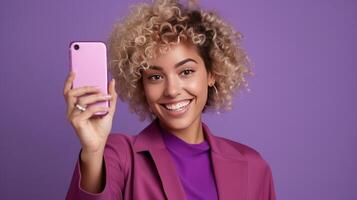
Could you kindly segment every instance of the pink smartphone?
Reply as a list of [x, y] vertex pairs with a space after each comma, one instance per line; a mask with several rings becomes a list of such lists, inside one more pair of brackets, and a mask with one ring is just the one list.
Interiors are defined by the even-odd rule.
[[[107, 75], [107, 50], [106, 45], [102, 42], [72, 42], [70, 45], [70, 63], [71, 69], [75, 74], [75, 78], [73, 82], [73, 88], [76, 88], [86, 86], [94, 86], [100, 89], [103, 94], [108, 94], [107, 83], [108, 80]], [[93, 106], [97, 105], [104, 106], [109, 106], [109, 101], [101, 101], [87, 106]], [[107, 112], [98, 112], [94, 115], [105, 115]]]

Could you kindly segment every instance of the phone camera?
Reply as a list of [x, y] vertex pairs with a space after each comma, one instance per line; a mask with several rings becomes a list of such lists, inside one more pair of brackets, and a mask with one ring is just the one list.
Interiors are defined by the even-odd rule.
[[75, 44], [74, 47], [75, 50], [79, 50], [79, 45], [77, 44]]

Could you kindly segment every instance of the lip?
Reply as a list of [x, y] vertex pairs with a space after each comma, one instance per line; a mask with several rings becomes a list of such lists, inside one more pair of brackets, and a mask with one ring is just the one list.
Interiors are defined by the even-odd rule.
[[[194, 99], [184, 99], [186, 100], [174, 101], [160, 104], [161, 107], [163, 108], [164, 112], [171, 116], [175, 117], [179, 117], [183, 115], [190, 109], [191, 103], [192, 103]], [[164, 104], [172, 104], [184, 101], [185, 101], [188, 100], [190, 101], [188, 105], [185, 106], [182, 110], [178, 111], [172, 111], [167, 109]]]
[[160, 103], [160, 105], [169, 104], [174, 104], [185, 101], [189, 100], [190, 101], [194, 99], [192, 98], [190, 99], [185, 99], [173, 101], [169, 101]]

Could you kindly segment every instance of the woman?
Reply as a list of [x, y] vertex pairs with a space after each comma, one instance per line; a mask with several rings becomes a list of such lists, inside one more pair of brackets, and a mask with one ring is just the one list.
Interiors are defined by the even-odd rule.
[[[251, 73], [248, 64], [246, 55], [240, 45], [241, 36], [215, 14], [190, 7], [186, 8], [174, 0], [155, 1], [152, 5], [143, 4], [137, 5], [126, 19], [116, 25], [109, 42], [110, 67], [114, 78], [108, 86], [109, 95], [102, 94], [94, 87], [71, 88], [75, 76], [72, 72], [67, 79], [64, 90], [68, 107], [67, 115], [76, 132], [82, 147], [66, 199], [168, 199], [172, 200], [195, 199], [250, 199], [275, 199], [273, 182], [270, 168], [257, 152], [248, 146], [213, 135], [201, 119], [202, 112], [208, 109], [230, 109], [233, 92], [247, 86], [245, 78]], [[121, 99], [129, 102], [131, 109], [143, 119], [151, 119], [152, 123], [137, 135], [110, 134], [117, 98], [116, 90]], [[77, 104], [81, 108], [89, 104], [106, 100], [110, 101], [110, 108], [92, 107], [85, 109], [77, 109]], [[106, 116], [100, 118], [91, 116], [97, 111], [109, 111]]]

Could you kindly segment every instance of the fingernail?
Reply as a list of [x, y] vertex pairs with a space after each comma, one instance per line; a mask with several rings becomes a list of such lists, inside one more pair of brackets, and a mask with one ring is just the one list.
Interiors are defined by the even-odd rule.
[[111, 98], [113, 96], [109, 95], [105, 95], [104, 98]]

